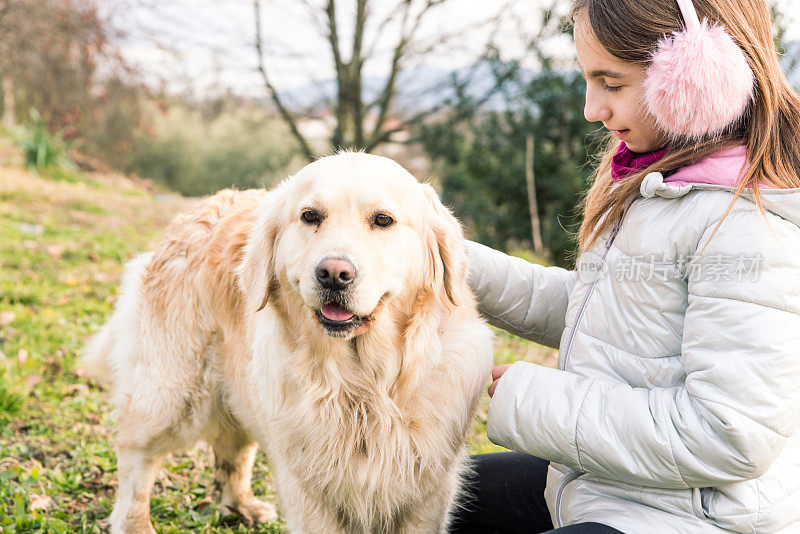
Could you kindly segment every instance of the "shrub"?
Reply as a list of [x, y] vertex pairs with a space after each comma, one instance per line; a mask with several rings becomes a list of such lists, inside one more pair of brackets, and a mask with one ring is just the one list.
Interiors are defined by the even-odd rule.
[[60, 136], [50, 133], [42, 117], [36, 109], [30, 109], [30, 123], [20, 128], [17, 135], [17, 142], [22, 150], [25, 161], [29, 169], [40, 171], [63, 162], [64, 143]]
[[0, 367], [0, 423], [6, 424], [11, 417], [21, 411], [23, 399], [16, 391], [7, 380], [5, 370]]
[[155, 135], [141, 135], [136, 142], [127, 171], [155, 180], [184, 195], [200, 195], [213, 193], [223, 188], [233, 186], [241, 189], [270, 186], [303, 164], [284, 124], [277, 119], [265, 118], [263, 111], [252, 105], [227, 104], [212, 112], [201, 106], [175, 104], [155, 121]]

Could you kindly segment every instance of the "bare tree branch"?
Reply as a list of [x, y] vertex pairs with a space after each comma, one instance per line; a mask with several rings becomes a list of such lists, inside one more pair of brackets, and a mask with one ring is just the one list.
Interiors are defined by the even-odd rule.
[[303, 6], [313, 21], [315, 25], [320, 31], [321, 35], [327, 28], [327, 18], [324, 13], [321, 13], [319, 7], [308, 0], [297, 0], [298, 3]]
[[[404, 130], [411, 126], [417, 125], [421, 123], [427, 118], [435, 114], [441, 110], [447, 105], [443, 102], [440, 102], [428, 108], [415, 114], [398, 126], [393, 128], [387, 129], [380, 133], [365, 149], [368, 153], [379, 145], [390, 141], [393, 134]], [[509, 79], [513, 76], [515, 72], [513, 68], [509, 68], [504, 71], [496, 74], [496, 80], [492, 87], [485, 92], [482, 96], [475, 101], [474, 108], [479, 108], [489, 101], [493, 96], [497, 94]], [[469, 112], [465, 110], [459, 110], [447, 119], [446, 123], [450, 125], [454, 125], [464, 120]]]
[[540, 64], [544, 65], [552, 62], [552, 58], [542, 50], [541, 44], [551, 27], [551, 23], [555, 20], [553, 15], [557, 6], [557, 0], [551, 0], [549, 7], [542, 9], [542, 20], [541, 25], [535, 34], [526, 39], [529, 43], [528, 48], [533, 51]]
[[389, 25], [393, 23], [401, 13], [405, 13], [402, 6], [409, 0], [399, 0], [390, 10], [388, 15], [378, 24], [374, 32], [375, 37], [367, 47], [367, 50], [364, 54], [365, 61], [367, 59], [375, 56], [380, 41], [385, 38], [385, 32]]
[[277, 90], [271, 82], [268, 75], [264, 61], [261, 22], [261, 11], [260, 0], [253, 0], [254, 13], [255, 17], [255, 44], [258, 61], [258, 69], [261, 75], [263, 82], [269, 93], [272, 100], [283, 119], [289, 127], [292, 134], [298, 142], [304, 155], [309, 161], [313, 161], [316, 157], [314, 152], [305, 138], [299, 130], [295, 118], [284, 105]]
[[326, 11], [328, 26], [328, 40], [333, 57], [337, 83], [337, 90], [338, 94], [334, 104], [334, 113], [336, 117], [336, 123], [332, 141], [334, 148], [341, 148], [344, 143], [344, 132], [347, 128], [346, 121], [346, 113], [342, 101], [344, 96], [343, 89], [346, 82], [346, 74], [342, 61], [336, 16], [336, 0], [328, 0], [325, 10]]
[[[413, 62], [446, 46], [451, 46], [474, 28], [485, 35], [488, 28], [493, 36], [500, 28], [500, 22], [510, 10], [506, 9], [513, 0], [503, 0], [497, 13], [478, 22], [444, 32], [440, 31], [422, 41], [419, 36], [433, 11], [453, 0], [392, 0], [391, 11], [377, 19], [373, 0], [354, 0], [352, 10], [346, 10], [353, 23], [344, 24], [342, 17], [342, 0], [297, 0], [319, 28], [319, 34], [328, 44], [335, 73], [336, 95], [328, 102], [336, 120], [330, 140], [334, 148], [357, 148], [372, 151], [381, 144], [390, 141], [393, 134], [420, 122], [430, 114], [442, 109], [446, 104], [441, 102], [409, 117], [407, 112], [397, 117], [401, 125], [386, 127], [396, 108], [399, 75]], [[263, 82], [281, 116], [306, 152], [310, 153], [309, 146], [297, 129], [297, 112], [289, 110], [267, 75], [261, 38], [261, 27], [258, 22], [256, 48], [259, 58], [259, 69]], [[386, 75], [374, 100], [366, 101], [364, 93], [364, 70], [367, 63], [372, 67], [378, 58], [386, 60]], [[389, 30], [396, 34], [390, 47], [382, 49], [378, 43], [387, 44]], [[494, 88], [486, 96], [477, 99], [480, 105], [498, 91]], [[252, 0], [258, 12], [261, 0]], [[474, 65], [470, 79], [478, 70], [478, 65]]]
[[417, 15], [409, 28], [407, 27], [411, 8], [413, 0], [405, 0], [401, 26], [400, 37], [394, 49], [389, 74], [381, 94], [376, 102], [378, 109], [378, 117], [366, 146], [375, 148], [377, 140], [383, 138], [381, 131], [383, 128], [396, 93], [396, 82], [401, 69], [401, 63], [407, 49], [408, 44], [413, 38], [420, 25], [422, 18], [431, 8], [442, 3], [447, 0], [427, 0], [424, 6]]
[[[421, 25], [423, 19], [432, 9], [444, 4], [449, 0], [427, 0], [408, 27], [408, 19], [410, 8], [413, 0], [404, 0], [406, 9], [403, 14], [400, 39], [395, 47], [387, 80], [383, 90], [379, 96], [369, 107], [377, 107], [379, 115], [367, 144], [368, 150], [388, 140], [389, 136], [398, 129], [391, 130], [388, 137], [382, 130], [396, 95], [396, 86], [397, 78], [402, 70], [402, 61], [411, 52], [410, 45], [415, 41], [415, 37]], [[416, 55], [425, 55], [453, 38], [462, 36], [470, 31], [461, 28], [429, 44], [425, 49], [415, 50]], [[494, 23], [493, 36], [499, 29], [500, 14], [490, 21], [483, 20], [475, 26], [484, 26], [489, 22]], [[442, 106], [438, 106], [428, 112], [434, 112]]]
[[353, 44], [350, 65], [350, 74], [349, 81], [351, 86], [350, 91], [354, 136], [353, 143], [358, 147], [363, 147], [364, 141], [363, 122], [362, 67], [362, 52], [364, 29], [367, 18], [367, 0], [357, 0], [357, 5]]

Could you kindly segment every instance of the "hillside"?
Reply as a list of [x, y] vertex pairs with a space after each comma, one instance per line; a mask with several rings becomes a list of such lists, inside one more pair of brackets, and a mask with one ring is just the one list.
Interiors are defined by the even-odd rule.
[[[162, 191], [147, 182], [112, 174], [70, 174], [65, 181], [42, 177], [21, 168], [13, 147], [0, 140], [0, 532], [100, 532], [112, 506], [116, 464], [112, 443], [113, 423], [105, 391], [82, 375], [75, 365], [85, 342], [111, 312], [124, 262], [153, 246], [174, 214], [197, 201]], [[200, 444], [189, 452], [169, 457], [155, 487], [151, 514], [160, 532], [247, 532], [235, 517], [223, 519], [213, 498], [212, 470], [213, 460], [207, 446]], [[554, 352], [501, 334], [496, 360], [500, 362], [521, 358], [552, 363]], [[265, 457], [259, 454], [254, 477], [255, 494], [273, 499]], [[495, 450], [485, 437], [485, 415], [476, 422], [471, 452]], [[281, 532], [280, 522], [260, 528], [257, 532]]]

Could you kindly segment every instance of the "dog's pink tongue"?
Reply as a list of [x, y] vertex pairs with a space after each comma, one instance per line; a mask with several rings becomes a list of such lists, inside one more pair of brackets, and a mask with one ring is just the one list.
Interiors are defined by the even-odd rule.
[[350, 319], [355, 315], [346, 309], [336, 304], [329, 304], [324, 306], [321, 310], [322, 315], [326, 318], [333, 321], [345, 321]]

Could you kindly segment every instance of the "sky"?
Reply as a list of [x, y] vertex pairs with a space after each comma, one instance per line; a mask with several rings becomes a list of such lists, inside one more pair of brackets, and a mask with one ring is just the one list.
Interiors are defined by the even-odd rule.
[[[101, 6], [120, 32], [117, 43], [124, 55], [148, 82], [174, 92], [192, 91], [199, 94], [231, 91], [248, 96], [264, 96], [264, 88], [257, 70], [256, 52], [253, 45], [255, 32], [253, 0], [100, 0]], [[424, 56], [424, 66], [452, 70], [470, 64], [490, 39], [497, 44], [504, 58], [519, 58], [531, 68], [536, 68], [533, 59], [525, 51], [524, 43], [538, 30], [542, 5], [551, 5], [551, 0], [448, 0], [428, 15], [419, 30], [420, 43], [437, 43], [443, 36], [454, 35], [447, 42]], [[325, 80], [333, 77], [329, 48], [307, 5], [319, 6], [324, 0], [262, 0], [262, 26], [267, 70], [273, 84], [283, 91], [307, 85], [311, 79]], [[386, 74], [392, 46], [397, 39], [399, 24], [395, 19], [377, 32], [374, 25], [365, 37], [365, 43], [375, 43], [375, 60], [365, 65], [366, 75], [380, 77]], [[786, 17], [789, 37], [800, 40], [800, 0], [779, 0]], [[399, 0], [373, 0], [376, 22], [398, 12], [395, 7]], [[547, 43], [550, 53], [568, 55], [573, 45], [567, 37], [560, 37]], [[338, 18], [345, 36], [351, 13], [341, 12]], [[558, 1], [559, 9], [565, 9], [568, 1]], [[343, 7], [356, 2], [339, 2]]]

